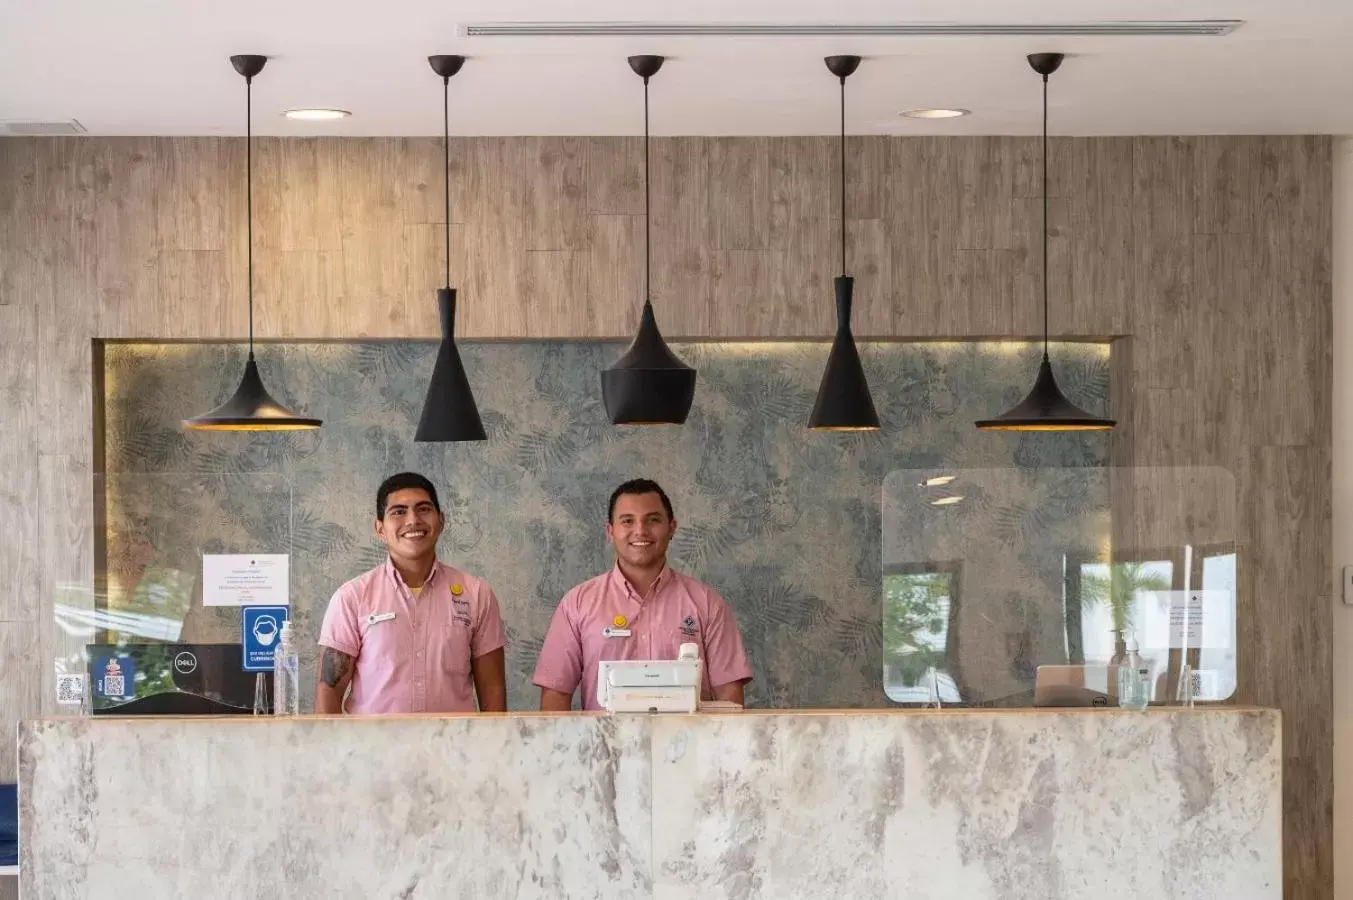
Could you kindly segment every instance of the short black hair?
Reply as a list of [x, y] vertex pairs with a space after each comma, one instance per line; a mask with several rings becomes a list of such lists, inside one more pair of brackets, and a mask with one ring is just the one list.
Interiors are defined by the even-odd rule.
[[385, 515], [389, 496], [395, 492], [407, 489], [421, 489], [427, 493], [438, 513], [441, 513], [440, 504], [436, 490], [431, 481], [421, 474], [410, 472], [401, 472], [388, 477], [379, 486], [376, 499], [376, 518], [383, 520]]
[[617, 501], [621, 495], [641, 495], [651, 493], [657, 493], [670, 520], [675, 518], [672, 504], [667, 494], [659, 484], [649, 479], [640, 478], [626, 481], [614, 490], [609, 500], [607, 521], [612, 522]]

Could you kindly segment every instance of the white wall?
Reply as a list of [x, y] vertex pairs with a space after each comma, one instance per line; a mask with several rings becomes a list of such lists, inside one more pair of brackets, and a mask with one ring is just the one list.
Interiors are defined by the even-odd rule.
[[1353, 900], [1353, 607], [1343, 605], [1340, 582], [1342, 565], [1353, 564], [1353, 467], [1348, 464], [1353, 458], [1353, 138], [1339, 138], [1334, 144], [1333, 263], [1332, 534], [1335, 571], [1333, 656], [1334, 794], [1334, 879], [1336, 900]]

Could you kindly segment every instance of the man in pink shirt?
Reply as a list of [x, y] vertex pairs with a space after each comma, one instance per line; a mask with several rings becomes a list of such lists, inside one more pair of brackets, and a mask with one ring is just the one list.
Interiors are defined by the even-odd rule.
[[321, 627], [320, 675], [316, 691], [316, 712], [336, 714], [345, 710], [354, 714], [466, 712], [481, 711], [506, 710], [504, 628], [497, 600], [491, 588], [480, 579], [437, 560], [436, 547], [445, 523], [434, 486], [422, 475], [402, 472], [385, 480], [378, 490], [375, 535], [388, 548], [388, 561], [341, 586], [331, 599]]
[[670, 500], [658, 483], [642, 478], [624, 483], [611, 495], [606, 532], [618, 559], [614, 568], [571, 589], [558, 604], [542, 647], [532, 682], [541, 688], [541, 710], [568, 711], [575, 691], [581, 684], [583, 709], [597, 709], [596, 684], [599, 660], [675, 660], [682, 643], [697, 643], [703, 663], [702, 699], [744, 703], [744, 685], [753, 677], [736, 623], [724, 599], [709, 587], [667, 567], [666, 550], [677, 526]]

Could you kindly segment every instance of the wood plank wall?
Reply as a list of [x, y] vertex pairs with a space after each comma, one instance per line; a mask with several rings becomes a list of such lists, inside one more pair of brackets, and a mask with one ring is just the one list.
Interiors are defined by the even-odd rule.
[[[1315, 137], [1164, 137], [1053, 140], [1051, 318], [1057, 335], [1116, 337], [1114, 411], [1125, 424], [1115, 439], [1115, 460], [1139, 465], [1223, 467], [1234, 475], [1240, 561], [1239, 702], [1278, 706], [1284, 713], [1287, 898], [1324, 898], [1332, 892], [1331, 558], [1331, 144]], [[53, 597], [60, 586], [92, 584], [91, 341], [97, 338], [233, 338], [245, 334], [243, 143], [238, 138], [30, 139], [0, 138], [0, 657], [0, 721], [53, 712]], [[857, 276], [855, 331], [867, 337], [961, 338], [1034, 335], [1038, 329], [1038, 142], [1027, 138], [852, 138], [850, 264]], [[461, 291], [460, 334], [503, 337], [614, 337], [632, 331], [642, 282], [642, 167], [637, 138], [456, 139], [453, 155], [454, 279]], [[433, 337], [438, 333], [433, 293], [441, 278], [441, 158], [435, 139], [290, 140], [260, 139], [256, 145], [257, 329], [266, 338]], [[668, 336], [743, 338], [829, 335], [832, 322], [830, 283], [839, 265], [832, 140], [825, 138], [656, 139], [653, 230], [656, 308]], [[0, 780], [15, 775], [12, 740], [0, 741]]]

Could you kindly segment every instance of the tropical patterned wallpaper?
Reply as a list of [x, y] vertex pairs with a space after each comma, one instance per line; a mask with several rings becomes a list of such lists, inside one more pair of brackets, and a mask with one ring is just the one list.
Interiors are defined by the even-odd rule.
[[[611, 565], [604, 524], [608, 494], [622, 480], [643, 475], [660, 481], [672, 497], [680, 526], [671, 554], [676, 567], [718, 588], [733, 606], [755, 669], [748, 704], [779, 707], [883, 706], [882, 499], [885, 478], [895, 470], [1100, 467], [1108, 462], [1104, 434], [980, 434], [971, 423], [1013, 405], [1031, 385], [1041, 347], [1008, 343], [869, 343], [860, 348], [884, 428], [873, 434], [813, 433], [804, 427], [828, 349], [824, 343], [701, 343], [675, 346], [700, 373], [694, 409], [685, 427], [619, 428], [609, 425], [601, 404], [598, 373], [624, 349], [614, 342], [463, 342], [462, 350], [490, 439], [475, 445], [416, 444], [412, 437], [437, 346], [432, 342], [306, 343], [260, 346], [257, 357], [267, 386], [284, 402], [325, 420], [319, 432], [276, 435], [184, 432], [180, 421], [217, 405], [235, 388], [245, 357], [241, 345], [108, 344], [105, 349], [106, 543], [109, 615], [127, 614], [130, 632], [192, 641], [238, 641], [238, 611], [200, 605], [202, 552], [290, 552], [293, 614], [303, 639], [306, 679], [314, 677], [313, 645], [325, 605], [337, 585], [384, 559], [371, 533], [376, 486], [385, 475], [411, 468], [436, 482], [449, 523], [440, 548], [443, 558], [486, 578], [499, 596], [508, 629], [509, 702], [513, 708], [534, 708], [537, 692], [528, 682], [553, 608], [566, 589]], [[1054, 364], [1066, 392], [1092, 411], [1105, 411], [1110, 383], [1106, 345], [1054, 345]], [[1051, 496], [1046, 503], [1107, 503], [1104, 497]], [[1044, 515], [1056, 520], [1061, 510], [1045, 503]]]

